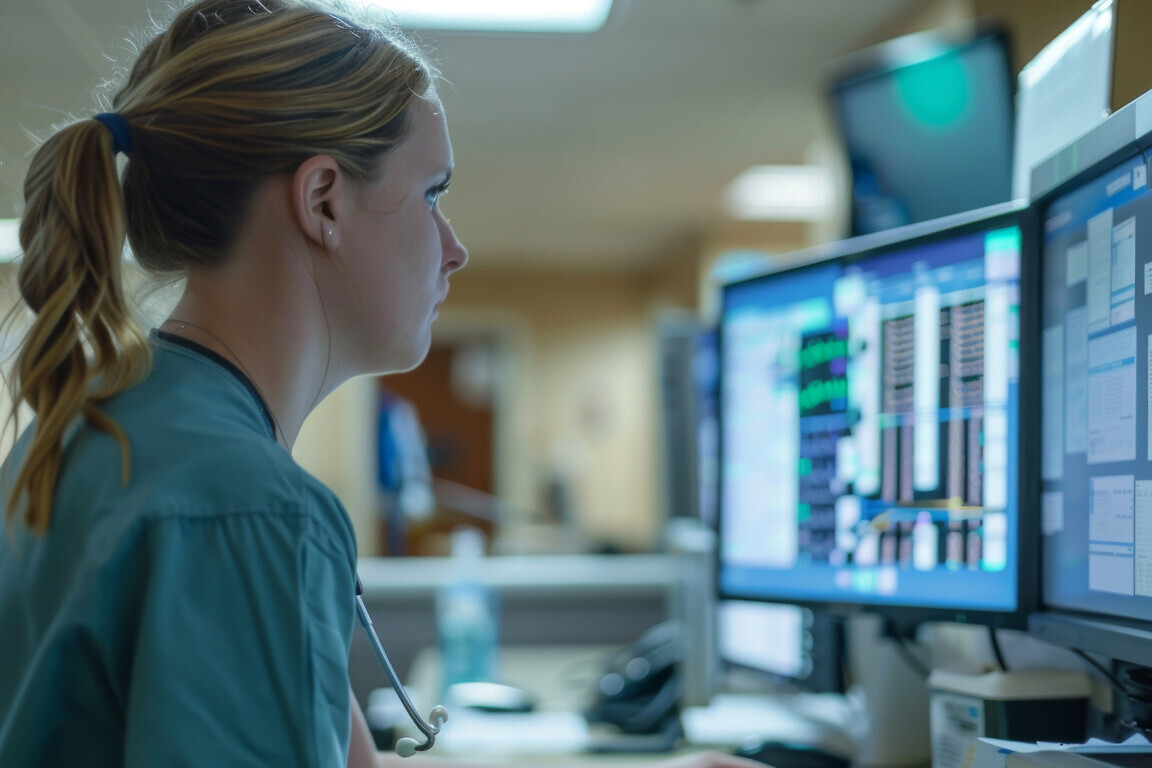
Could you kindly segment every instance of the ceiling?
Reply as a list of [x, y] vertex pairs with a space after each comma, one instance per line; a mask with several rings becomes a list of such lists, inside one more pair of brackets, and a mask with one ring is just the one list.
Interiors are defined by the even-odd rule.
[[[638, 270], [718, 224], [722, 188], [738, 173], [754, 163], [801, 163], [814, 138], [829, 135], [820, 95], [827, 64], [895, 25], [900, 18], [928, 4], [926, 0], [617, 0], [607, 24], [597, 34], [574, 36], [516, 36], [427, 33], [422, 37], [449, 83], [441, 88], [456, 154], [456, 175], [443, 206], [472, 255], [472, 268], [519, 266]], [[147, 20], [146, 8], [165, 16], [167, 4], [153, 0], [3, 0], [0, 8], [0, 218], [19, 215], [21, 183], [34, 143], [28, 134], [43, 134], [54, 122], [95, 111], [91, 91], [131, 49], [125, 42]]]

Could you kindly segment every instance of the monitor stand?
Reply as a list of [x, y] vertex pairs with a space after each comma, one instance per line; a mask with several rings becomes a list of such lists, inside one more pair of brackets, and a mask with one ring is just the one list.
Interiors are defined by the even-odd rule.
[[897, 766], [926, 764], [931, 758], [929, 711], [929, 693], [927, 683], [908, 663], [897, 648], [895, 639], [885, 636], [883, 618], [868, 614], [859, 614], [848, 619], [846, 629], [852, 685], [847, 695], [850, 701], [858, 707], [859, 717], [851, 728], [856, 747], [855, 764], [861, 766]]
[[881, 618], [862, 613], [846, 620], [847, 643], [852, 684], [846, 695], [826, 694], [748, 692], [715, 695], [707, 707], [684, 707], [682, 718], [688, 742], [699, 745], [726, 745], [752, 737], [759, 741], [786, 742], [853, 758], [853, 765], [862, 768], [895, 768], [928, 765], [931, 751], [928, 686], [925, 680], [910, 667], [895, 645], [896, 641], [884, 635]]

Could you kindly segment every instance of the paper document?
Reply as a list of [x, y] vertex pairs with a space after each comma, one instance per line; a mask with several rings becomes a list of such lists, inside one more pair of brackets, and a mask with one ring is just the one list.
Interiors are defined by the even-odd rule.
[[970, 761], [964, 768], [1009, 768], [1008, 759], [1014, 755], [1034, 755], [1040, 753], [1058, 752], [1073, 755], [1088, 752], [1105, 754], [1110, 752], [1120, 754], [1139, 753], [1144, 750], [1152, 750], [1152, 746], [1147, 739], [1141, 736], [1134, 736], [1119, 745], [1093, 738], [1082, 744], [1061, 744], [1046, 742], [1032, 743], [986, 738], [980, 737]]
[[500, 754], [567, 754], [584, 751], [591, 745], [591, 739], [588, 724], [581, 714], [573, 712], [537, 712], [521, 714], [472, 712], [462, 709], [456, 709], [438, 737], [435, 748], [436, 753], [470, 756]]

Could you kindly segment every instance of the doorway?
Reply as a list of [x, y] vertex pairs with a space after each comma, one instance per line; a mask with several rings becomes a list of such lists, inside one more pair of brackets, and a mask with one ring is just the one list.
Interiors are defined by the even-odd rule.
[[[409, 555], [442, 555], [448, 553], [448, 537], [453, 529], [463, 524], [479, 527], [490, 542], [497, 523], [495, 456], [497, 420], [496, 395], [499, 347], [494, 337], [481, 337], [464, 340], [440, 341], [433, 344], [424, 362], [413, 371], [379, 378], [381, 396], [386, 392], [410, 401], [425, 432], [436, 505], [434, 513], [428, 518], [408, 521], [403, 550]], [[388, 547], [387, 516], [381, 518], [380, 551], [398, 551], [395, 546]]]

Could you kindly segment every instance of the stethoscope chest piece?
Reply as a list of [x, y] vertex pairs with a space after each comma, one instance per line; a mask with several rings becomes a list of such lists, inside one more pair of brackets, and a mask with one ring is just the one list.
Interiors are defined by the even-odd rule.
[[426, 737], [426, 741], [422, 743], [411, 737], [406, 737], [399, 739], [394, 749], [400, 757], [410, 757], [417, 751], [426, 751], [434, 745], [436, 736], [448, 718], [448, 710], [441, 705], [436, 705], [430, 711], [427, 724], [422, 722], [417, 716], [413, 716], [413, 721]]

